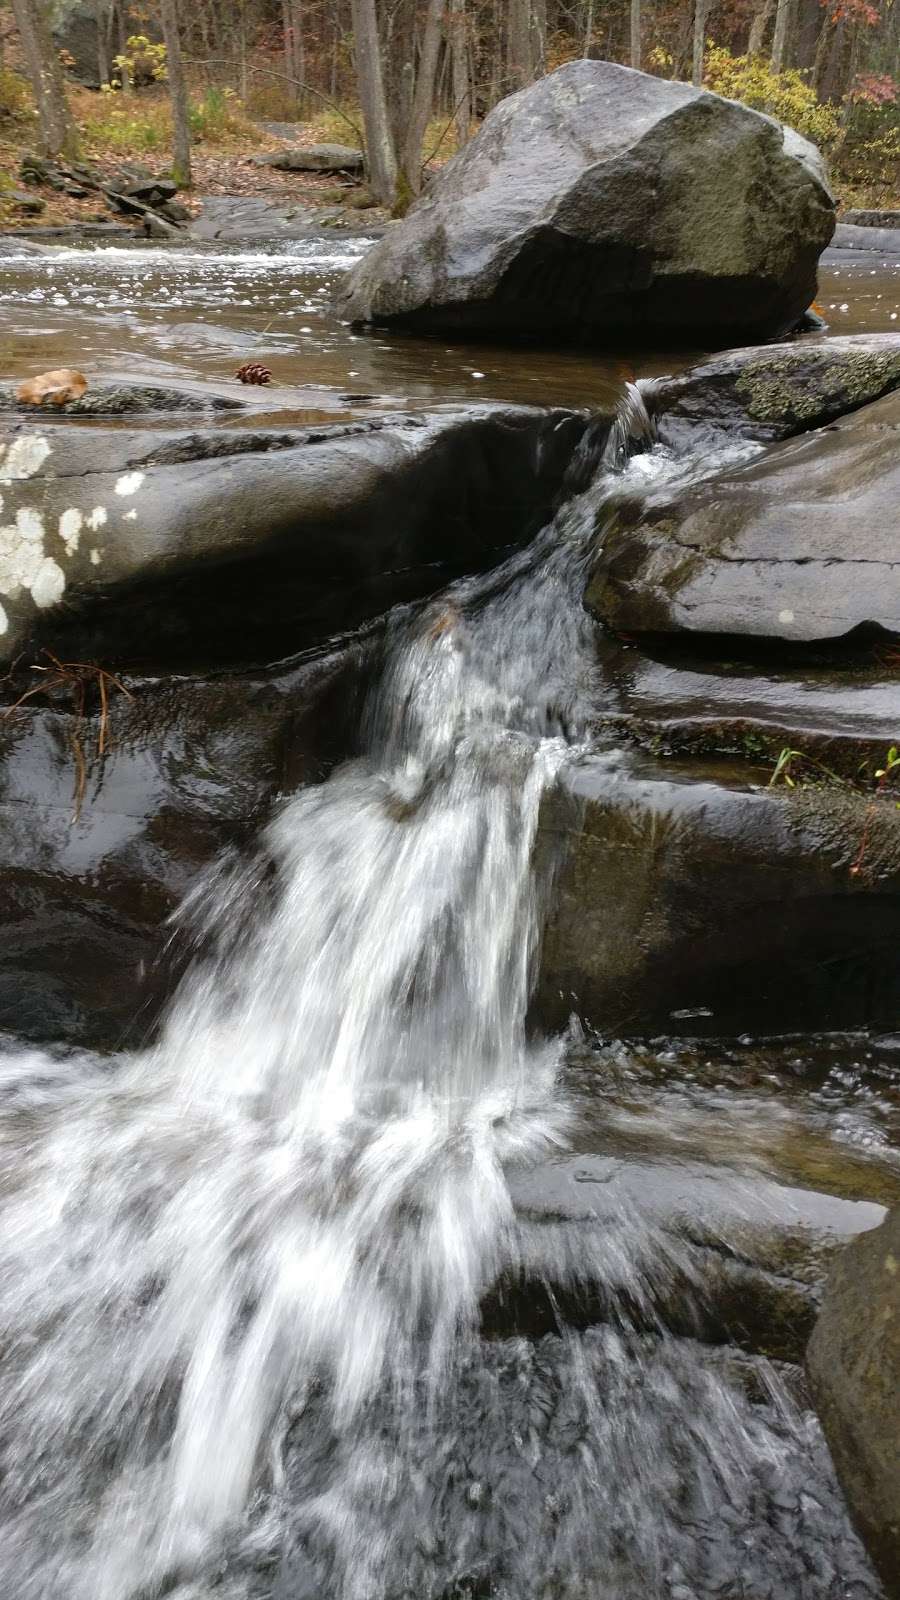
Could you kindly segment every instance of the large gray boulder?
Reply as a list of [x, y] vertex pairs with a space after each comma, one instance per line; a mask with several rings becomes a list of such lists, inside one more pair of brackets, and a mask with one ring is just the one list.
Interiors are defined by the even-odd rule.
[[0, 659], [47, 646], [68, 659], [90, 659], [129, 670], [258, 663], [296, 652], [379, 616], [393, 605], [432, 592], [453, 576], [492, 566], [509, 546], [526, 540], [542, 526], [554, 504], [588, 418], [573, 412], [486, 405], [287, 431], [236, 429], [105, 428], [51, 419], [9, 424], [0, 454]]
[[648, 76], [611, 63], [583, 60], [568, 65], [501, 103], [462, 152], [434, 180], [428, 192], [353, 271], [338, 303], [344, 315], [361, 322], [396, 322], [431, 331], [567, 336], [599, 340], [707, 336], [723, 341], [768, 336], [793, 325], [815, 295], [817, 259], [834, 232], [834, 207], [818, 151], [793, 131], [749, 108], [684, 84]]
[[859, 1237], [839, 1258], [829, 1278], [823, 1308], [808, 1349], [807, 1364], [814, 1397], [844, 1492], [889, 1594], [900, 1597], [900, 1210], [893, 1210], [880, 1227]]
[[649, 512], [640, 507], [607, 537], [588, 590], [588, 604], [602, 620], [620, 632], [743, 634], [801, 642], [839, 638], [866, 623], [900, 633], [900, 528], [896, 511], [900, 500], [900, 393], [891, 394], [834, 425], [773, 448], [751, 464], [722, 474]]

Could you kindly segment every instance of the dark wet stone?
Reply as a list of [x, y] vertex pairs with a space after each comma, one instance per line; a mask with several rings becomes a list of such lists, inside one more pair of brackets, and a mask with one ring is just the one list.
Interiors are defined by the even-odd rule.
[[352, 272], [338, 303], [343, 314], [361, 322], [397, 322], [425, 330], [614, 340], [702, 335], [727, 340], [768, 336], [793, 326], [814, 297], [817, 259], [834, 231], [833, 205], [818, 152], [797, 134], [747, 108], [681, 83], [644, 75], [608, 62], [584, 60], [568, 64], [497, 105], [476, 135], [433, 181], [426, 194]]
[[574, 1011], [607, 1033], [652, 1034], [685, 1024], [693, 1034], [762, 1034], [893, 1022], [900, 1008], [900, 971], [895, 957], [900, 928], [900, 815], [890, 795], [870, 799], [845, 788], [800, 787], [792, 791], [750, 788], [741, 767], [699, 761], [653, 766], [646, 759], [594, 756], [575, 763], [564, 772], [557, 792], [545, 802], [541, 833], [547, 854], [560, 861], [543, 951], [539, 998], [541, 1015], [558, 1024]]
[[900, 226], [891, 226], [878, 228], [869, 226], [853, 226], [842, 222], [835, 229], [831, 247], [836, 250], [869, 251], [893, 257], [900, 256]]
[[[111, 689], [109, 748], [100, 758], [96, 714], [79, 724], [68, 709], [42, 709], [35, 703], [0, 718], [0, 921], [6, 933], [0, 952], [0, 1025], [26, 1038], [103, 1048], [144, 1042], [187, 957], [188, 941], [174, 937], [169, 920], [205, 868], [231, 850], [248, 848], [280, 796], [319, 778], [352, 748], [362, 662], [357, 651], [271, 676], [135, 685], [133, 702]], [[74, 739], [87, 767], [81, 811], [76, 820], [77, 760]]]
[[[91, 384], [84, 396], [53, 409], [53, 416], [141, 416], [154, 413], [205, 412], [212, 410], [241, 410], [244, 404], [242, 399], [216, 393], [141, 384], [121, 384], [113, 385]], [[11, 409], [32, 416], [48, 416], [47, 408], [22, 404], [18, 401], [13, 388], [0, 392], [0, 411]]]
[[715, 439], [722, 435], [745, 437], [767, 442], [786, 438], [832, 421], [900, 387], [900, 335], [871, 334], [815, 340], [803, 340], [727, 352], [676, 377], [651, 381], [643, 385], [648, 406], [658, 419], [662, 440], [681, 446], [698, 447], [703, 439]]
[[807, 1352], [807, 1366], [816, 1404], [843, 1489], [890, 1596], [900, 1595], [900, 1430], [898, 1412], [900, 1389], [900, 1213], [898, 1209], [877, 1229], [861, 1237], [840, 1256], [829, 1278], [822, 1311]]
[[675, 501], [655, 506], [642, 518], [638, 507], [605, 539], [588, 592], [588, 604], [602, 620], [619, 631], [760, 636], [791, 641], [836, 639], [865, 624], [900, 633], [896, 508], [900, 497], [900, 394], [892, 394], [829, 428], [772, 448], [751, 464], [716, 476]]
[[[7, 576], [0, 589], [7, 625], [1, 648], [9, 660], [29, 641], [72, 658], [102, 660], [131, 670], [271, 662], [376, 618], [393, 605], [439, 589], [454, 575], [492, 567], [509, 546], [525, 542], [546, 522], [588, 418], [572, 412], [488, 405], [415, 417], [395, 416], [289, 432], [114, 430], [36, 421], [15, 435], [0, 466], [8, 529]], [[41, 530], [43, 558], [36, 566], [34, 530]]]
[[850, 209], [842, 213], [841, 222], [847, 225], [870, 228], [900, 229], [900, 210], [878, 209]]

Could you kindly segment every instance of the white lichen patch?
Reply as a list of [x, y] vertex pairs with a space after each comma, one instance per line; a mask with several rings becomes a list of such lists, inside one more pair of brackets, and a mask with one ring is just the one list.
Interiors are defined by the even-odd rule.
[[97, 506], [87, 515], [87, 526], [93, 531], [98, 531], [101, 527], [105, 525], [108, 519], [108, 514], [106, 508], [102, 506]]
[[780, 623], [785, 624], [794, 623], [795, 615], [792, 609], [784, 609], [779, 612], [778, 619]]
[[[14, 522], [0, 527], [0, 594], [12, 599], [24, 591], [30, 594], [35, 605], [42, 609], [55, 604], [62, 598], [66, 585], [65, 573], [59, 563], [45, 552], [46, 531], [41, 513], [34, 507], [20, 507]], [[9, 619], [4, 610], [4, 625], [0, 632], [8, 631]]]
[[95, 566], [100, 564], [102, 553], [100, 549], [95, 547], [90, 550], [89, 557], [91, 564]]
[[82, 512], [75, 508], [69, 508], [62, 513], [59, 519], [58, 530], [66, 548], [66, 552], [71, 558], [77, 551], [84, 520]]
[[136, 509], [132, 509], [123, 515], [123, 520], [128, 521], [134, 521], [137, 517], [137, 513]]
[[115, 487], [116, 494], [123, 496], [130, 496], [136, 493], [145, 479], [145, 473], [138, 471], [123, 474], [118, 480]]
[[8, 631], [9, 625], [8, 617], [1, 604], [0, 607], [0, 635], [4, 634]]
[[0, 446], [0, 483], [8, 484], [30, 478], [38, 472], [51, 451], [51, 446], [45, 437], [35, 434], [26, 434], [16, 438], [7, 446]]
[[46, 556], [41, 562], [31, 588], [31, 593], [35, 604], [42, 609], [58, 603], [64, 593], [66, 581], [63, 570], [56, 561]]

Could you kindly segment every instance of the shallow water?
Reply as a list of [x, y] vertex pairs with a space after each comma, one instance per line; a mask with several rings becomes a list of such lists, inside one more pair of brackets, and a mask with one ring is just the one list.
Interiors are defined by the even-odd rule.
[[[265, 402], [273, 411], [302, 410], [311, 417], [352, 414], [371, 405], [390, 408], [473, 400], [607, 407], [621, 391], [624, 379], [672, 372], [706, 353], [693, 349], [608, 356], [589, 351], [457, 345], [395, 333], [359, 334], [332, 317], [329, 303], [342, 273], [363, 253], [370, 240], [355, 238], [311, 241], [257, 251], [214, 247], [56, 249], [45, 259], [4, 257], [1, 239], [0, 371], [11, 378], [62, 365], [80, 366], [93, 381], [232, 380], [237, 366], [251, 357], [271, 367], [274, 381]], [[818, 300], [834, 332], [891, 331], [900, 326], [900, 264], [864, 253], [839, 252], [824, 258]]]
[[[527, 1023], [532, 969], [548, 880], [534, 873], [531, 850], [542, 794], [585, 737], [597, 694], [592, 632], [579, 602], [587, 546], [615, 494], [714, 470], [656, 449], [625, 459], [647, 430], [639, 396], [629, 390], [617, 431], [577, 465], [577, 491], [533, 547], [485, 582], [462, 582], [420, 614], [393, 619], [384, 676], [366, 708], [363, 757], [294, 797], [267, 829], [258, 859], [212, 872], [183, 913], [205, 931], [206, 955], [182, 986], [157, 1043], [139, 1054], [103, 1059], [7, 1048], [0, 1067], [0, 1452], [3, 1525], [0, 1592], [28, 1600], [352, 1600], [862, 1600], [881, 1592], [851, 1529], [796, 1368], [724, 1313], [710, 1259], [738, 1242], [747, 1266], [814, 1289], [837, 1242], [874, 1223], [900, 1190], [896, 1041], [863, 1038], [726, 1045], [534, 1037]], [[446, 350], [439, 342], [355, 337], [326, 314], [334, 256], [187, 256], [140, 250], [16, 267], [5, 309], [11, 363], [116, 360], [109, 377], [220, 379], [250, 353], [270, 359], [310, 413], [334, 414], [348, 381], [394, 405], [484, 397], [605, 404], [625, 386], [620, 368], [582, 355]]]

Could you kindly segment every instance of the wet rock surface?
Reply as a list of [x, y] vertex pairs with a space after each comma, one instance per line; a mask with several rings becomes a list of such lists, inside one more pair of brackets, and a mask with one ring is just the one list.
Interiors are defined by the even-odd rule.
[[361, 175], [364, 169], [364, 158], [360, 149], [337, 144], [318, 144], [309, 146], [289, 148], [251, 158], [253, 164], [283, 171], [341, 173]]
[[[101, 1049], [140, 1044], [149, 1033], [187, 957], [191, 940], [177, 935], [169, 920], [207, 867], [237, 849], [247, 850], [281, 795], [322, 776], [351, 746], [364, 659], [352, 650], [276, 674], [129, 685], [133, 700], [112, 691], [105, 753], [98, 754], [99, 711], [78, 720], [64, 694], [53, 708], [34, 700], [0, 717], [0, 920], [9, 933], [0, 953], [0, 1025], [26, 1038]], [[78, 800], [80, 762], [85, 766], [84, 793]]]
[[10, 660], [28, 643], [133, 668], [269, 662], [375, 617], [394, 604], [435, 590], [456, 573], [492, 566], [506, 546], [527, 540], [546, 520], [588, 419], [570, 412], [486, 407], [282, 432], [103, 430], [49, 423], [13, 434], [0, 465], [4, 489], [4, 566], [0, 589], [6, 624], [1, 647]]
[[834, 231], [833, 206], [818, 153], [789, 128], [716, 96], [607, 63], [584, 60], [564, 67], [501, 103], [406, 216], [352, 273], [338, 305], [342, 314], [361, 321], [404, 323], [420, 329], [562, 336], [614, 340], [693, 334], [729, 339], [772, 335], [794, 324], [814, 297], [816, 261]]
[[817, 1409], [848, 1501], [891, 1597], [900, 1594], [900, 1431], [898, 1427], [898, 1395], [900, 1391], [900, 1210], [894, 1210], [880, 1227], [856, 1240], [838, 1259], [828, 1280], [823, 1308], [808, 1349], [807, 1363]]
[[238, 398], [216, 393], [193, 392], [189, 389], [125, 383], [119, 384], [92, 384], [82, 397], [51, 408], [27, 405], [17, 399], [14, 390], [0, 391], [0, 411], [11, 410], [34, 416], [139, 416], [185, 412], [236, 411], [242, 409], [244, 402]]
[[893, 394], [823, 430], [774, 448], [750, 464], [719, 475], [674, 502], [635, 515], [607, 537], [588, 590], [588, 604], [605, 623], [624, 632], [696, 633], [757, 636], [787, 640], [834, 640], [868, 623], [892, 633], [900, 632], [900, 596], [896, 508], [900, 494], [900, 395]]
[[662, 769], [643, 759], [597, 754], [567, 768], [556, 796], [544, 806], [544, 849], [561, 860], [545, 937], [538, 999], [540, 1014], [558, 1025], [573, 1011], [604, 1030], [649, 1031], [671, 1028], [680, 1018], [696, 1033], [746, 1034], [893, 1022], [900, 1010], [900, 985], [895, 954], [900, 915], [900, 817], [889, 795], [880, 801], [837, 789], [782, 791], [752, 787], [741, 764], [668, 763]]
[[770, 443], [821, 426], [900, 388], [900, 335], [887, 334], [807, 339], [728, 352], [677, 377], [653, 381], [644, 385], [648, 406], [657, 419], [662, 439], [678, 446], [697, 445], [701, 438], [744, 437]]

